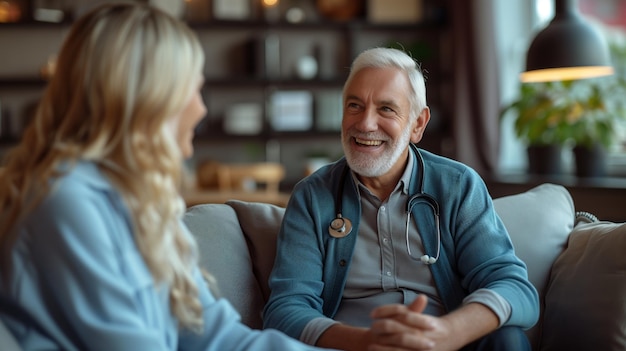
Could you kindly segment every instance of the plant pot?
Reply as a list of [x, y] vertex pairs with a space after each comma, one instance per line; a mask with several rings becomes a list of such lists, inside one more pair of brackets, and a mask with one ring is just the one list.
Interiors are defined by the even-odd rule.
[[554, 175], [562, 174], [562, 149], [561, 145], [552, 144], [550, 145], [532, 145], [528, 146], [527, 151], [528, 157], [529, 173], [533, 174]]
[[605, 148], [600, 144], [595, 144], [591, 147], [576, 145], [573, 150], [575, 158], [576, 172], [576, 176], [581, 177], [602, 177], [607, 175], [607, 153]]

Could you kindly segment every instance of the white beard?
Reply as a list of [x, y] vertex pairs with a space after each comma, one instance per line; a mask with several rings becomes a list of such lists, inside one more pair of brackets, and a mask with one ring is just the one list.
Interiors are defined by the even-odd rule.
[[382, 138], [373, 134], [363, 134], [358, 136], [365, 136], [369, 139], [377, 139], [385, 141], [385, 149], [379, 158], [373, 158], [368, 154], [363, 154], [354, 151], [350, 148], [351, 136], [346, 136], [342, 131], [342, 143], [347, 162], [351, 169], [356, 173], [365, 177], [378, 177], [387, 173], [398, 160], [401, 155], [408, 146], [410, 141], [411, 129], [407, 128], [395, 142], [390, 142], [393, 140], [388, 136], [383, 134]]

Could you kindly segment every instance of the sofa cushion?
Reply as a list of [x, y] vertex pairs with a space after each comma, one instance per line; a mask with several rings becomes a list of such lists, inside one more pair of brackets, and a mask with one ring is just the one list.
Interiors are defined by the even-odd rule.
[[217, 280], [218, 296], [226, 297], [241, 315], [243, 323], [257, 329], [262, 327], [261, 312], [264, 304], [260, 288], [252, 270], [252, 263], [247, 244], [241, 229], [236, 213], [233, 208], [225, 204], [204, 204], [190, 207], [184, 216], [184, 222], [195, 237], [199, 247], [201, 267]]
[[499, 198], [494, 200], [494, 204], [496, 211], [504, 223], [509, 233], [518, 257], [524, 261], [528, 267], [529, 279], [537, 289], [540, 295], [544, 293], [549, 277], [549, 272], [553, 263], [566, 245], [568, 236], [573, 229], [575, 214], [573, 201], [567, 189], [559, 185], [545, 183], [523, 193]]
[[595, 222], [579, 224], [574, 229], [570, 237], [567, 249], [561, 254], [554, 264], [546, 296], [546, 306], [543, 327], [541, 350], [547, 351], [568, 350], [600, 350], [605, 351], [626, 350], [626, 223]]
[[[575, 218], [575, 211], [573, 201], [569, 192], [564, 186], [546, 183], [519, 194], [502, 197], [494, 200], [494, 206], [508, 231], [514, 246], [517, 256], [526, 263], [530, 282], [534, 285], [538, 292], [540, 299], [540, 314], [543, 315], [544, 303], [544, 295], [552, 265], [567, 243], [567, 239], [573, 227]], [[526, 332], [535, 350], [537, 348], [541, 321]]]
[[251, 257], [253, 264], [254, 273], [257, 279], [265, 301], [269, 298], [270, 291], [268, 285], [268, 279], [274, 263], [277, 236], [280, 229], [282, 219], [285, 209], [275, 205], [264, 203], [247, 202], [236, 200], [231, 200], [226, 203], [233, 208], [237, 214], [242, 229], [249, 247]]
[[1, 319], [0, 322], [0, 345], [2, 345], [2, 351], [22, 351], [22, 348], [18, 344], [17, 340], [15, 338], [8, 329], [5, 324]]

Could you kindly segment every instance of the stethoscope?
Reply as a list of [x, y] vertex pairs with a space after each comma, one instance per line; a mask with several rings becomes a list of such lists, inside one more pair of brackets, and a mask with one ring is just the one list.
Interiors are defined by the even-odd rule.
[[[419, 186], [419, 192], [411, 196], [407, 202], [406, 208], [407, 214], [405, 229], [405, 233], [407, 252], [410, 258], [417, 260], [429, 265], [434, 263], [438, 260], [440, 253], [441, 239], [439, 214], [440, 210], [438, 202], [430, 195], [424, 192], [423, 188], [424, 174], [424, 162], [419, 150], [415, 149], [416, 157], [420, 167], [419, 178], [418, 182]], [[409, 228], [412, 208], [419, 202], [424, 202], [431, 207], [435, 220], [437, 236], [437, 252], [435, 258], [427, 254], [420, 257], [414, 257], [411, 252], [409, 237]], [[330, 222], [329, 229], [329, 234], [335, 238], [343, 238], [350, 234], [352, 230], [352, 224], [350, 220], [342, 216], [342, 197], [346, 178], [348, 175], [349, 167], [347, 164], [343, 170], [339, 184], [338, 195], [335, 200], [335, 207], [338, 211], [336, 217]]]

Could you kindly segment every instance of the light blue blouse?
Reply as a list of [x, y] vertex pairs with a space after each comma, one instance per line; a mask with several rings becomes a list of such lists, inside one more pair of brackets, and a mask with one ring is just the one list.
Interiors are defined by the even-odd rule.
[[3, 299], [17, 305], [32, 316], [41, 327], [43, 333], [24, 322], [0, 313], [2, 319], [24, 349], [107, 350], [317, 350], [274, 331], [251, 330], [240, 322], [239, 315], [225, 299], [216, 300], [211, 294], [197, 269], [195, 275], [204, 312], [204, 328], [200, 333], [178, 330], [176, 318], [170, 313], [167, 287], [155, 283], [135, 244], [128, 212], [119, 195], [94, 164], [83, 161], [56, 183], [54, 189], [17, 227], [19, 237], [12, 252], [12, 268], [10, 281], [0, 279], [0, 293]]

